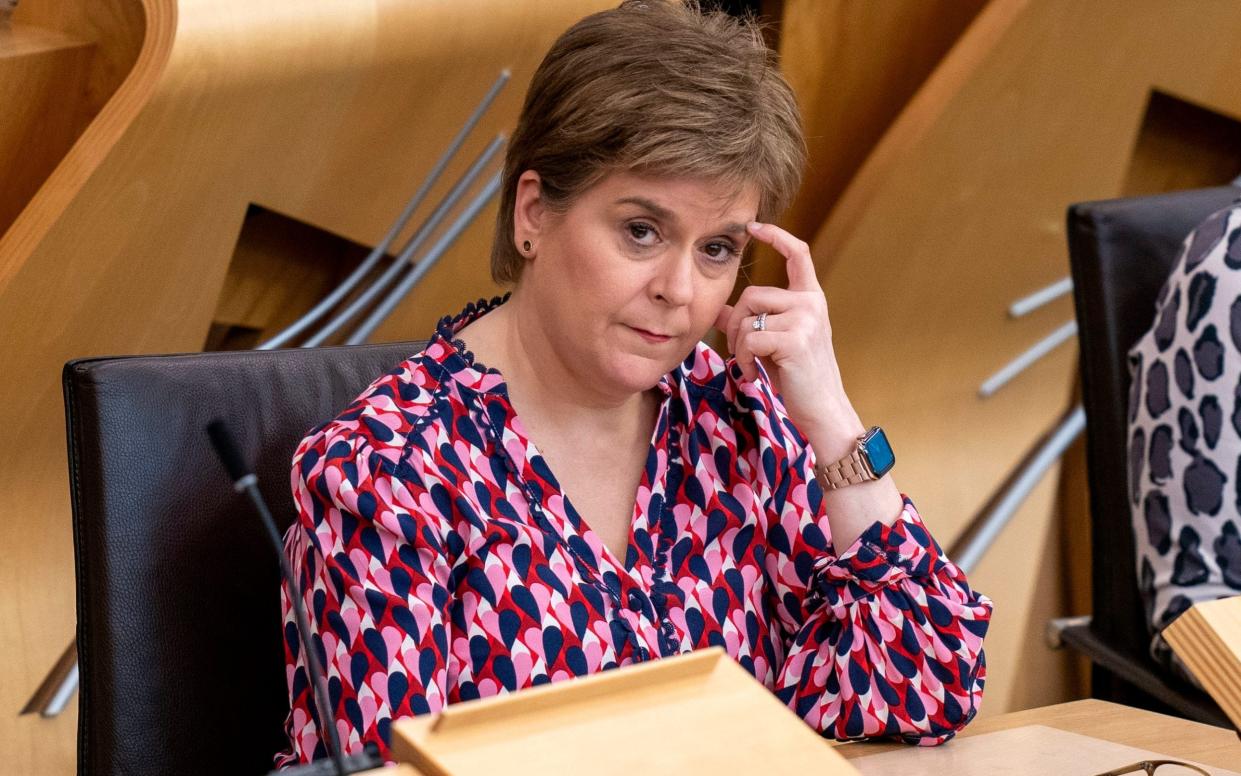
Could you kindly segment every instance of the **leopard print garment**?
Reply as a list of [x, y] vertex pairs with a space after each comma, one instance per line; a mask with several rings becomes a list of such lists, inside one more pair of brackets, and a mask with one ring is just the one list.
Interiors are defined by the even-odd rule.
[[1241, 398], [1241, 204], [1241, 200], [1209, 217], [1187, 237], [1180, 255], [1158, 298], [1154, 325], [1130, 351], [1129, 442], [1129, 478], [1139, 582], [1152, 632], [1151, 655], [1164, 664], [1172, 664], [1170, 649], [1158, 633], [1196, 601], [1234, 595], [1241, 591]]

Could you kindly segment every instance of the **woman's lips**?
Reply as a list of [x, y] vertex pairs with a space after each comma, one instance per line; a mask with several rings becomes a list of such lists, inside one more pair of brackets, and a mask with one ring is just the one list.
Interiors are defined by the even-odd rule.
[[648, 342], [655, 344], [666, 342], [673, 338], [669, 335], [658, 334], [636, 327], [630, 326], [631, 329]]

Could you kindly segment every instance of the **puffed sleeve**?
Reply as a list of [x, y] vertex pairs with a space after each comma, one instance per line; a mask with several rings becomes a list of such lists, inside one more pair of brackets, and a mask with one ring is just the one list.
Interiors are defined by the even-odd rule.
[[[347, 754], [360, 752], [368, 741], [378, 745], [385, 759], [389, 759], [389, 728], [393, 718], [437, 711], [446, 704], [448, 637], [448, 562], [435, 510], [420, 507], [433, 499], [416, 470], [386, 449], [380, 454], [362, 426], [330, 426], [303, 441], [294, 457], [292, 483], [299, 517], [286, 535], [285, 549], [300, 583], [315, 632], [313, 642], [328, 675], [330, 701], [342, 746]], [[292, 750], [277, 758], [278, 766], [327, 756], [318, 725], [318, 716], [286, 588], [282, 592], [286, 662], [291, 704], [286, 726]]]
[[912, 502], [904, 497], [902, 514], [891, 526], [876, 521], [849, 547], [838, 553], [833, 545], [820, 487], [814, 477], [812, 453], [778, 401], [764, 385], [747, 389], [751, 400], [770, 414], [760, 433], [767, 434], [761, 455], [767, 478], [768, 550], [765, 560], [776, 598], [776, 608], [787, 635], [785, 660], [777, 673], [775, 692], [820, 733], [842, 740], [891, 735], [911, 743], [934, 745], [948, 740], [977, 713], [986, 676], [982, 643], [992, 611], [991, 602], [970, 588], [962, 571], [952, 564], [929, 533]]

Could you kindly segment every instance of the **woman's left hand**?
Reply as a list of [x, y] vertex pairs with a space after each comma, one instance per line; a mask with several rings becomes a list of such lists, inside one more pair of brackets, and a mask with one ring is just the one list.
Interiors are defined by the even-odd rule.
[[[788, 287], [750, 286], [743, 291], [735, 306], [725, 305], [714, 324], [725, 336], [745, 379], [753, 381], [758, 377], [757, 359], [762, 359], [765, 370], [793, 420], [822, 455], [847, 454], [850, 444], [865, 430], [846, 395], [834, 351], [826, 298], [819, 284], [808, 244], [773, 224], [750, 223], [749, 231], [754, 237], [773, 246], [787, 261]], [[754, 323], [765, 312], [764, 330], [755, 330]]]

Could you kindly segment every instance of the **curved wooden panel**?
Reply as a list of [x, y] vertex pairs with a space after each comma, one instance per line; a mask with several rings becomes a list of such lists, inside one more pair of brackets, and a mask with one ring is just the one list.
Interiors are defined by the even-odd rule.
[[[1069, 403], [1077, 354], [1062, 347], [989, 400], [978, 399], [977, 388], [989, 374], [1073, 315], [1068, 298], [1019, 320], [1006, 319], [1009, 302], [1068, 274], [1063, 221], [1068, 203], [1120, 195], [1130, 172], [1152, 89], [1223, 114], [1241, 117], [1241, 80], [1232, 77], [1241, 63], [1241, 5], [1223, 0], [1170, 4], [1154, 0], [1078, 3], [1071, 0], [992, 0], [917, 94], [867, 160], [812, 244], [831, 306], [842, 370], [863, 417], [887, 425], [902, 461], [896, 475], [902, 488], [915, 495], [941, 541], [948, 543], [1027, 448]], [[1064, 659], [1040, 643], [1046, 617], [1065, 612], [1061, 535], [1055, 516], [1055, 480], [1048, 476], [970, 580], [997, 601], [989, 645], [988, 713], [1052, 701], [1066, 692]], [[1220, 170], [1222, 181], [1237, 171]]]
[[76, 0], [40, 0], [33, 2], [22, 0], [13, 14], [13, 22], [56, 31], [79, 40], [91, 42], [94, 48], [91, 70], [83, 94], [73, 96], [82, 100], [86, 118], [93, 117], [113, 95], [130, 71], [140, 50], [147, 26], [143, 0], [93, 0], [87, 3]]
[[[364, 244], [376, 243], [456, 130], [504, 66], [514, 78], [445, 177], [444, 189], [498, 130], [512, 126], [532, 71], [556, 36], [584, 14], [613, 4], [604, 0], [568, 0], [556, 3], [503, 0], [391, 2], [371, 0], [143, 0], [147, 28], [140, 53], [126, 80], [0, 241], [0, 362], [5, 365], [0, 412], [0, 491], [6, 499], [0, 535], [0, 653], [7, 657], [0, 684], [0, 737], [11, 747], [7, 768], [23, 773], [65, 773], [72, 770], [73, 714], [51, 721], [13, 716], [73, 634], [73, 573], [59, 375], [64, 360], [88, 354], [195, 351], [205, 340], [245, 213], [251, 202]], [[450, 284], [459, 298], [491, 292], [486, 260], [492, 225], [486, 214], [435, 272], [439, 289]], [[430, 320], [457, 303], [423, 294], [412, 304]]]
[[0, 103], [6, 107], [0, 134], [0, 235], [6, 230], [91, 121], [112, 96], [135, 62], [145, 30], [141, 0], [99, 0], [89, 3], [61, 0], [20, 4], [9, 25], [0, 25]]
[[[984, 5], [987, 0], [920, 0], [916, 2], [852, 2], [848, 0], [784, 0], [779, 47], [781, 67], [801, 106], [808, 151], [808, 173], [797, 198], [781, 221], [792, 233], [810, 236], [820, 227], [858, 169], [900, 112]], [[783, 267], [769, 250], [760, 269], [765, 282], [783, 275]]]

